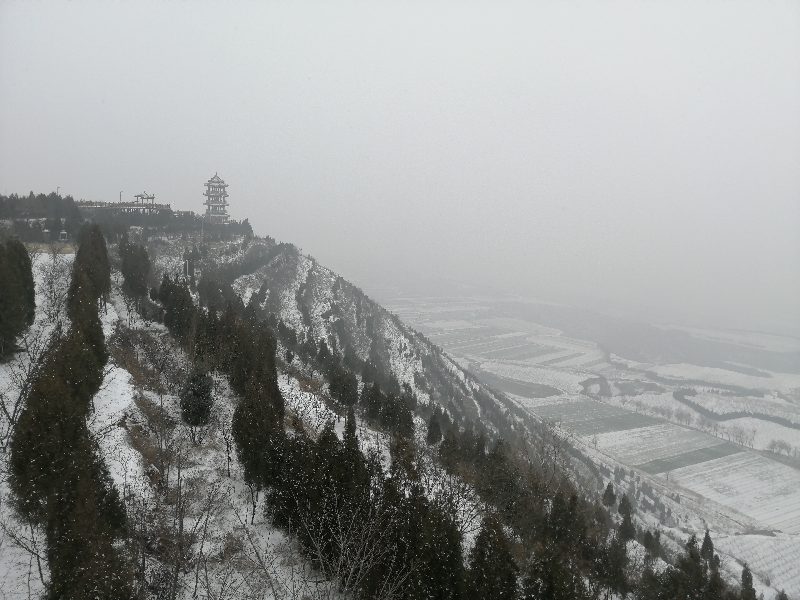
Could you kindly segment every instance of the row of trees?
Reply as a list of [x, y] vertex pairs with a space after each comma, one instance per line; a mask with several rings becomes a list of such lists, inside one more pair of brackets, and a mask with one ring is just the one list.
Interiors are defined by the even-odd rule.
[[86, 423], [94, 394], [99, 390], [108, 356], [98, 312], [98, 302], [110, 288], [110, 271], [104, 237], [96, 224], [88, 224], [81, 231], [67, 299], [67, 310], [71, 325], [68, 332], [57, 339], [49, 351], [40, 375], [32, 386], [10, 445], [10, 485], [15, 497], [18, 511], [31, 525], [43, 528], [47, 542], [47, 558], [50, 574], [47, 590], [47, 598], [124, 598], [132, 596], [132, 572], [117, 542], [126, 537], [126, 516], [124, 508]]
[[[512, 448], [501, 440], [488, 450], [486, 436], [453, 426], [445, 413], [437, 408], [430, 418], [427, 436], [428, 444], [437, 447], [438, 458], [446, 469], [473, 484], [481, 499], [494, 509], [499, 519], [517, 535], [520, 541], [513, 564], [519, 574], [519, 587], [523, 598], [552, 599], [574, 599], [632, 595], [638, 599], [674, 600], [679, 599], [750, 600], [755, 598], [751, 572], [744, 566], [740, 589], [727, 585], [719, 572], [720, 562], [707, 531], [701, 548], [693, 536], [674, 564], [659, 573], [654, 569], [655, 559], [663, 556], [658, 532], [637, 532], [633, 522], [633, 507], [626, 495], [617, 496], [610, 482], [600, 502], [582, 498], [566, 479], [550, 476], [559, 469], [541, 459], [551, 453], [540, 447], [526, 459], [521, 448]], [[626, 549], [627, 542], [636, 538], [642, 543], [647, 553], [643, 571], [633, 570]], [[620, 522], [615, 525], [608, 512], [615, 507]]]
[[4, 244], [0, 241], [0, 302], [0, 360], [4, 359], [16, 350], [16, 338], [25, 328], [33, 323], [35, 311], [35, 291], [31, 260], [23, 243], [17, 238], [11, 238]]

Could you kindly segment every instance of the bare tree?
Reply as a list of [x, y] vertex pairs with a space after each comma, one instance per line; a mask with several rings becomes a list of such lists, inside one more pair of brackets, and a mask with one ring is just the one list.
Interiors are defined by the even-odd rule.
[[[0, 539], [0, 557], [4, 554], [4, 550], [15, 548], [19, 551], [21, 557], [27, 557], [27, 565], [19, 564], [26, 572], [26, 586], [30, 598], [37, 588], [45, 589], [49, 579], [49, 571], [47, 565], [45, 535], [32, 521], [23, 522], [13, 517], [13, 511], [0, 510], [0, 531], [2, 535]], [[2, 500], [0, 500], [0, 508], [2, 508]], [[9, 559], [5, 558], [4, 562]]]
[[553, 420], [545, 419], [537, 423], [532, 433], [532, 439], [528, 440], [528, 456], [529, 460], [539, 473], [545, 486], [550, 489], [557, 487], [560, 479], [566, 471], [566, 460], [565, 451], [570, 433], [563, 430], [560, 423]]
[[64, 254], [60, 254], [60, 246], [52, 242], [48, 247], [48, 260], [37, 261], [37, 266], [42, 276], [42, 283], [41, 296], [43, 300], [41, 307], [49, 324], [54, 325], [63, 321], [66, 311], [66, 300], [71, 272], [71, 263]]
[[[387, 520], [391, 522], [391, 516], [381, 502], [374, 502], [369, 498], [365, 497], [354, 505], [346, 502], [334, 493], [324, 499], [321, 519], [300, 518], [299, 524], [308, 542], [307, 551], [326, 578], [316, 586], [316, 597], [322, 600], [336, 597], [353, 598], [363, 586], [369, 574], [395, 553], [391, 540], [391, 527], [386, 526]], [[388, 600], [398, 597], [404, 583], [412, 570], [391, 560], [389, 570], [382, 573], [383, 578], [376, 596], [382, 600]], [[333, 552], [327, 548], [332, 542]]]
[[60, 327], [46, 330], [35, 328], [30, 328], [23, 333], [18, 340], [18, 344], [21, 350], [12, 356], [5, 369], [7, 376], [5, 389], [0, 390], [0, 451], [5, 453], [10, 439], [33, 383], [38, 379], [45, 361], [48, 350], [61, 333]]
[[447, 507], [448, 513], [456, 515], [456, 523], [463, 540], [470, 538], [479, 530], [485, 510], [485, 504], [480, 498], [472, 485], [466, 482], [460, 474], [449, 473], [436, 465], [432, 459], [421, 464], [427, 464], [420, 472], [420, 481], [429, 496], [435, 497], [437, 501]]

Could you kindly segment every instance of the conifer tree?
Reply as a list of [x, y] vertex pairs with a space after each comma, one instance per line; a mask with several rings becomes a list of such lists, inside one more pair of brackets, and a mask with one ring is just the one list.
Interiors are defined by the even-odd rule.
[[680, 584], [691, 597], [699, 597], [706, 586], [707, 580], [707, 570], [701, 558], [696, 536], [692, 534], [685, 547], [685, 553], [679, 556], [677, 563]]
[[199, 363], [195, 363], [180, 393], [180, 405], [184, 422], [191, 427], [192, 436], [194, 440], [196, 428], [207, 425], [209, 421], [213, 404], [213, 397], [212, 393], [213, 383], [211, 378], [206, 371]]
[[408, 520], [404, 523], [405, 531], [400, 533], [405, 548], [403, 551], [408, 562], [414, 562], [416, 568], [408, 583], [404, 598], [436, 598], [444, 600], [454, 600], [460, 597], [460, 591], [464, 575], [464, 568], [461, 547], [461, 536], [455, 523], [455, 519], [444, 507], [428, 501], [424, 496], [418, 486], [413, 486], [410, 496], [405, 505]]
[[445, 435], [442, 442], [439, 446], [439, 458], [445, 468], [450, 472], [452, 472], [456, 469], [458, 460], [458, 451], [459, 443], [455, 428], [449, 428]]
[[525, 571], [522, 587], [522, 599], [527, 600], [582, 600], [589, 597], [581, 574], [575, 571], [570, 563], [570, 556], [564, 553], [558, 545], [550, 541], [538, 547], [531, 557]]
[[709, 529], [706, 529], [705, 534], [701, 548], [700, 552], [700, 556], [708, 563], [712, 563], [714, 555], [714, 548], [713, 543], [710, 537]]
[[753, 577], [748, 565], [745, 562], [741, 576], [741, 600], [756, 600], [756, 593], [753, 584]]
[[15, 237], [8, 240], [6, 244], [6, 258], [8, 265], [16, 280], [16, 284], [19, 288], [23, 321], [27, 326], [33, 323], [35, 312], [35, 288], [31, 260], [27, 250], [24, 245], [18, 238]]
[[619, 536], [613, 536], [603, 545], [600, 556], [599, 578], [605, 588], [610, 591], [624, 597], [628, 590], [629, 586], [626, 570], [630, 561], [627, 552], [626, 545], [626, 541]]
[[518, 568], [513, 558], [509, 541], [497, 517], [489, 514], [484, 520], [481, 528], [469, 557], [469, 571], [468, 576], [470, 596], [487, 600], [513, 600], [516, 596]]
[[73, 328], [81, 332], [86, 343], [95, 355], [101, 369], [106, 364], [108, 357], [105, 345], [105, 339], [96, 304], [97, 294], [86, 269], [76, 263], [73, 267], [73, 273], [67, 296], [67, 312]]
[[731, 597], [727, 595], [727, 587], [718, 570], [715, 569], [710, 572], [704, 593], [704, 600], [724, 600]]
[[372, 423], [376, 423], [379, 421], [384, 401], [384, 397], [381, 391], [380, 386], [377, 381], [370, 386], [364, 385], [359, 402], [364, 411], [364, 415], [367, 420]]
[[626, 495], [623, 495], [620, 501], [618, 509], [619, 514], [622, 516], [622, 522], [619, 529], [620, 537], [626, 541], [634, 539], [636, 532], [632, 522], [632, 507]]
[[616, 495], [614, 491], [613, 483], [610, 480], [607, 486], [603, 495], [602, 502], [605, 506], [609, 507], [613, 506], [616, 502]]
[[16, 347], [15, 342], [17, 337], [24, 327], [26, 310], [24, 303], [24, 293], [16, 269], [12, 266], [10, 258], [4, 244], [0, 243], [0, 294], [0, 358], [12, 353]]
[[134, 296], [144, 296], [147, 292], [147, 279], [150, 269], [150, 260], [145, 246], [130, 243], [127, 234], [123, 234], [118, 249], [121, 260], [121, 266], [120, 270], [124, 278], [123, 289], [128, 293]]
[[107, 253], [106, 243], [99, 225], [93, 222], [87, 222], [81, 228], [78, 234], [78, 249], [75, 256], [74, 269], [83, 269], [90, 280], [96, 300], [106, 296], [110, 290], [110, 266]]
[[438, 414], [438, 408], [432, 415], [429, 421], [426, 438], [427, 445], [432, 445], [436, 444], [442, 440], [442, 434]]
[[254, 374], [249, 381], [244, 395], [236, 407], [233, 417], [232, 432], [239, 460], [244, 470], [245, 481], [260, 488], [274, 485], [281, 471], [281, 456], [284, 444], [283, 415], [275, 410], [276, 401], [269, 396], [265, 387]]

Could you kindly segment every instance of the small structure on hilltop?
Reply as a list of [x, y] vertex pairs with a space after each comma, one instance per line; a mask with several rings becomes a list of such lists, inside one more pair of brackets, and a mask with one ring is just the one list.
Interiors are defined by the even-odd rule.
[[126, 212], [140, 212], [146, 214], [151, 214], [154, 210], [155, 205], [154, 201], [155, 195], [144, 192], [143, 193], [134, 195], [135, 200], [134, 205], [131, 209], [126, 210]]
[[113, 213], [136, 213], [150, 215], [162, 213], [170, 213], [171, 209], [169, 204], [157, 204], [154, 202], [155, 196], [146, 192], [134, 196], [135, 200], [132, 202], [124, 202], [120, 200], [119, 202], [89, 201], [80, 200], [75, 203], [79, 208], [89, 211], [90, 213], [100, 211], [109, 211]]
[[227, 223], [229, 218], [227, 211], [228, 204], [227, 199], [228, 195], [225, 189], [229, 186], [216, 174], [210, 180], [205, 183], [206, 189], [203, 195], [206, 197], [205, 206], [206, 206], [205, 219], [213, 223]]

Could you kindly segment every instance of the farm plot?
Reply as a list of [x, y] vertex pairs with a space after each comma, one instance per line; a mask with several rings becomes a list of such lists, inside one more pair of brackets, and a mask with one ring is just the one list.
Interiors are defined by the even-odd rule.
[[482, 341], [490, 341], [495, 336], [514, 332], [494, 327], [479, 327], [466, 329], [455, 330], [444, 333], [430, 335], [431, 339], [438, 345], [445, 347], [472, 342], [478, 343]]
[[588, 377], [588, 372], [576, 372], [516, 363], [512, 364], [500, 362], [486, 361], [481, 364], [482, 369], [498, 376], [528, 383], [536, 383], [558, 388], [564, 391], [574, 393], [581, 393], [582, 389], [580, 383]]
[[717, 551], [736, 557], [741, 561], [746, 561], [752, 571], [762, 579], [768, 578], [771, 586], [777, 590], [783, 589], [791, 598], [800, 598], [800, 536], [783, 534], [779, 533], [773, 536], [753, 535], [740, 535], [722, 536], [713, 540]]
[[524, 334], [519, 334], [500, 337], [499, 336], [477, 340], [472, 340], [462, 343], [452, 343], [445, 346], [448, 351], [464, 354], [480, 354], [496, 350], [505, 350], [511, 348], [517, 348], [525, 344]]
[[532, 343], [526, 343], [516, 347], [485, 352], [480, 353], [487, 358], [502, 360], [512, 360], [523, 361], [545, 355], [552, 354], [560, 351], [556, 348], [550, 347]]
[[578, 435], [585, 436], [615, 431], [630, 430], [660, 424], [660, 420], [644, 415], [628, 411], [591, 400], [580, 400], [575, 402], [563, 403], [537, 407], [532, 409], [539, 417], [560, 421], [563, 428], [571, 430]]
[[688, 364], [648, 365], [641, 366], [652, 371], [660, 376], [672, 379], [679, 379], [700, 380], [706, 382], [711, 386], [715, 384], [734, 385], [750, 389], [756, 389], [779, 390], [784, 393], [788, 393], [793, 388], [800, 387], [800, 375], [769, 372], [769, 378], [750, 375], [713, 367], [706, 367]]
[[[721, 445], [720, 440], [697, 431], [681, 427], [668, 423], [661, 423], [631, 430], [615, 431], [598, 435], [597, 448], [615, 456], [622, 462], [631, 465], [645, 465], [654, 461], [670, 459], [695, 451], [708, 449]], [[652, 473], [662, 471], [645, 470]]]
[[581, 352], [577, 353], [571, 353], [561, 356], [539, 362], [537, 364], [544, 366], [554, 365], [560, 363], [579, 357], [585, 356], [585, 354]]
[[722, 421], [718, 435], [723, 436], [729, 435], [736, 428], [752, 435], [751, 443], [753, 448], [764, 450], [770, 450], [770, 444], [777, 441], [788, 445], [784, 450], [788, 456], [790, 452], [789, 447], [800, 456], [800, 430], [784, 426], [752, 417], [746, 417]]
[[705, 392], [689, 398], [695, 403], [713, 412], [721, 415], [734, 412], [759, 413], [783, 418], [795, 423], [800, 423], [800, 406], [771, 395], [763, 397], [748, 397], [732, 396]]
[[699, 448], [681, 453], [674, 456], [656, 459], [647, 462], [636, 467], [648, 473], [655, 474], [669, 472], [681, 468], [702, 463], [719, 458], [743, 452], [741, 447], [728, 442], [723, 442], [712, 446]]
[[786, 533], [800, 533], [800, 471], [751, 452], [739, 453], [671, 471], [670, 480], [679, 484], [723, 505], [733, 508], [755, 519]]
[[504, 392], [527, 398], [543, 398], [553, 396], [558, 396], [562, 394], [561, 390], [546, 385], [522, 382], [510, 379], [499, 377], [483, 371], [478, 371], [478, 377], [486, 383]]

